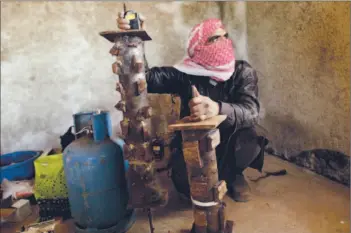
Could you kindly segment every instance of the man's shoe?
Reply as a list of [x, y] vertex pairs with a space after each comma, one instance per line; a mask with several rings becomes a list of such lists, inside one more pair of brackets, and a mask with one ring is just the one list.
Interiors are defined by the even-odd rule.
[[238, 202], [249, 202], [247, 201], [251, 200], [251, 193], [249, 185], [245, 179], [244, 175], [236, 175], [235, 180], [234, 182], [229, 185], [228, 186], [228, 193], [231, 198]]

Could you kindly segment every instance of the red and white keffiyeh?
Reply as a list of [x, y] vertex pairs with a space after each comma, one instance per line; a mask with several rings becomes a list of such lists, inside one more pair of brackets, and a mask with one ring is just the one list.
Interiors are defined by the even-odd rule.
[[219, 19], [208, 19], [197, 25], [193, 28], [190, 34], [187, 45], [187, 54], [183, 60], [178, 64], [173, 67], [187, 74], [199, 76], [207, 76], [217, 81], [227, 81], [232, 75], [235, 68], [235, 58], [233, 45], [230, 39], [222, 37], [215, 42], [210, 44], [206, 43], [209, 37], [214, 35], [214, 34], [218, 28], [224, 29], [224, 26]]

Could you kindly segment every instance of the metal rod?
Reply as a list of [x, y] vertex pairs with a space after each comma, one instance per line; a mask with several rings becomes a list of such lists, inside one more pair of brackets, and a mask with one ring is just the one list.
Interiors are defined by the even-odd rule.
[[149, 221], [150, 231], [152, 233], [154, 233], [154, 229], [152, 220], [152, 216], [151, 209], [149, 208], [147, 208], [148, 217]]
[[127, 4], [123, 3], [124, 13], [125, 14], [127, 10], [126, 5]]

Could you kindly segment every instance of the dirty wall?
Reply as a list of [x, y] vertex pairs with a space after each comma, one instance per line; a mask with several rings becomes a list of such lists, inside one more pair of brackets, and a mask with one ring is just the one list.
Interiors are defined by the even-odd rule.
[[[124, 8], [121, 2], [1, 2], [1, 153], [25, 149], [41, 149], [52, 146], [59, 147], [59, 136], [63, 134], [72, 123], [72, 114], [82, 111], [98, 109], [110, 110], [115, 134], [119, 131], [119, 123], [122, 114], [113, 108], [119, 100], [119, 95], [115, 90], [116, 76], [112, 75], [111, 66], [115, 59], [108, 53], [112, 45], [97, 33], [106, 30], [116, 30], [116, 13]], [[142, 13], [147, 17], [147, 30], [154, 40], [146, 43], [147, 58], [150, 66], [161, 65], [172, 65], [182, 58], [185, 50], [184, 45], [190, 29], [194, 24], [208, 17], [219, 17], [219, 9], [216, 3], [207, 2], [203, 3], [186, 3], [128, 2], [127, 7]], [[172, 107], [163, 107], [172, 103], [169, 96], [155, 96], [149, 97], [156, 101], [152, 105], [156, 107], [155, 115], [169, 115]], [[165, 131], [157, 118], [154, 125], [159, 127], [159, 131]]]
[[[236, 58], [246, 59], [260, 72], [260, 95], [262, 104], [261, 123], [268, 131], [269, 135], [277, 149], [290, 152], [319, 147], [337, 149], [349, 154], [349, 85], [350, 63], [349, 48], [350, 24], [349, 5], [345, 3], [324, 3], [224, 2], [220, 3], [212, 2], [128, 2], [128, 8], [141, 12], [147, 17], [147, 30], [154, 40], [146, 43], [146, 53], [149, 65], [172, 65], [181, 59], [185, 52], [184, 44], [190, 29], [193, 25], [208, 17], [219, 17], [223, 19], [237, 47]], [[108, 54], [111, 44], [97, 34], [101, 31], [116, 29], [115, 18], [122, 5], [117, 2], [1, 2], [1, 153], [22, 149], [40, 149], [50, 146], [59, 146], [59, 137], [72, 123], [71, 115], [77, 112], [99, 108], [109, 110], [111, 114], [115, 133], [119, 131], [120, 113], [112, 107], [119, 101], [119, 94], [113, 89], [117, 77], [112, 75], [111, 68], [114, 58]], [[154, 95], [149, 98], [157, 101], [152, 104], [156, 109], [157, 115], [170, 115], [171, 107], [160, 107], [172, 105], [169, 96]]]
[[247, 2], [248, 46], [250, 61], [260, 73], [260, 97], [264, 107], [265, 116], [261, 122], [268, 131], [275, 148], [282, 153], [289, 154], [297, 153], [302, 150], [308, 150], [317, 148], [337, 150], [350, 156], [350, 3], [346, 2]]

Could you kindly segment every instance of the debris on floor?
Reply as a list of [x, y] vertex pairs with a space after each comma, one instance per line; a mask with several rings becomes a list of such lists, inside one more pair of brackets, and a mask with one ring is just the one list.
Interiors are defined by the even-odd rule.
[[16, 233], [54, 233], [55, 231], [55, 227], [57, 223], [58, 222], [54, 220], [50, 220], [50, 221], [43, 222], [29, 225], [28, 227], [27, 225], [27, 229], [24, 227], [23, 226], [21, 231], [17, 231]]
[[13, 204], [10, 208], [1, 208], [1, 222], [20, 222], [25, 220], [32, 212], [31, 206], [29, 200], [21, 199]]
[[33, 192], [34, 180], [11, 181], [10, 181], [5, 178], [2, 182], [1, 185], [1, 190], [3, 191], [2, 198], [3, 199], [5, 199], [11, 196], [15, 199], [19, 199], [29, 197], [33, 195]]

